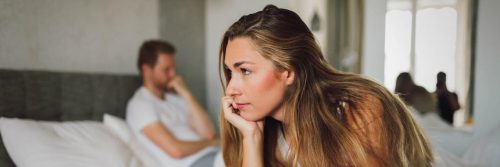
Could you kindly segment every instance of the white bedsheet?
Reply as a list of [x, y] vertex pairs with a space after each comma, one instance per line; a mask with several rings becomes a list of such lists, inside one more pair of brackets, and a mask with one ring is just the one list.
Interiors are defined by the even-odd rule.
[[[125, 123], [122, 119], [107, 115], [105, 118], [106, 123], [91, 121], [57, 122], [39, 121], [11, 118], [0, 118], [0, 131], [3, 141], [8, 153], [16, 165], [22, 167], [130, 167], [153, 167], [157, 166], [151, 159], [133, 139]], [[222, 158], [221, 153], [219, 152], [214, 163], [206, 166], [223, 167], [224, 165]]]
[[500, 167], [500, 124], [491, 132], [475, 141], [469, 147], [463, 156], [456, 155], [439, 146], [445, 141], [442, 139], [449, 139], [449, 136], [458, 139], [462, 137], [467, 137], [464, 135], [470, 135], [465, 132], [458, 130], [447, 124], [435, 113], [429, 113], [422, 115], [415, 112], [413, 115], [417, 122], [422, 128], [431, 141], [436, 161], [434, 165], [436, 167]]
[[4, 144], [8, 153], [16, 165], [22, 167], [91, 167], [140, 167], [141, 163], [133, 155], [128, 146], [112, 135], [102, 123], [89, 121], [75, 122], [50, 122], [16, 119], [0, 118], [0, 130]]

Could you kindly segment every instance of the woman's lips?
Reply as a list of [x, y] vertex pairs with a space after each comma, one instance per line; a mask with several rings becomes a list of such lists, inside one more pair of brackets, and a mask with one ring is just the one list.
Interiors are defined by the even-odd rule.
[[236, 103], [237, 108], [240, 110], [242, 110], [243, 109], [249, 105], [249, 103]]

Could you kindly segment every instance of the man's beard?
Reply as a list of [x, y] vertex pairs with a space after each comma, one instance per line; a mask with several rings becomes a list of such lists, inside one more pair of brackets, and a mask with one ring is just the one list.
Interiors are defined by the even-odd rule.
[[168, 84], [166, 84], [159, 82], [155, 82], [154, 84], [156, 88], [164, 93], [170, 90], [167, 85]]

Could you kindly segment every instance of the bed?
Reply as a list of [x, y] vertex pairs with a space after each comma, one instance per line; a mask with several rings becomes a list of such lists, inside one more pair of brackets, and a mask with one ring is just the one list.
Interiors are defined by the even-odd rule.
[[[85, 73], [24, 70], [0, 69], [0, 117], [9, 118], [15, 118], [42, 121], [60, 122], [77, 121], [88, 121], [101, 122], [105, 113], [121, 118], [125, 118], [125, 109], [127, 101], [141, 84], [140, 76], [132, 75], [106, 74], [97, 74]], [[0, 166], [15, 166], [4, 145], [4, 143], [0, 138]]]
[[[153, 167], [158, 166], [148, 153], [137, 143], [124, 120], [126, 107], [128, 101], [142, 82], [140, 77], [135, 75], [83, 73], [25, 70], [0, 69], [0, 167], [7, 167], [19, 166], [28, 167], [42, 166], [59, 167], [73, 166], [78, 167], [85, 167], [89, 166], [96, 167]], [[220, 152], [215, 163], [209, 165], [224, 166]]]
[[414, 110], [413, 115], [419, 125], [420, 124], [423, 130], [426, 134], [432, 145], [436, 162], [433, 166], [436, 167], [496, 167], [500, 166], [500, 124], [490, 132], [472, 142], [472, 144], [468, 147], [463, 155], [458, 155], [449, 150], [445, 149], [443, 146], [450, 140], [470, 137], [472, 132], [468, 132], [452, 127], [443, 121], [441, 119], [434, 111], [423, 115], [415, 111]]
[[[140, 76], [130, 75], [78, 73], [24, 70], [0, 69], [0, 118], [0, 167], [25, 166], [104, 166], [108, 167], [117, 166], [139, 167], [144, 166], [155, 166], [153, 161], [149, 157], [134, 141], [131, 137], [123, 120], [125, 116], [125, 108], [128, 100], [141, 84]], [[435, 166], [442, 167], [451, 166], [455, 167], [478, 166], [498, 166], [500, 154], [500, 126], [492, 132], [474, 143], [463, 156], [457, 156], [439, 147], [439, 134], [454, 132], [448, 125], [442, 123], [437, 115], [429, 114], [425, 116], [414, 114], [419, 124], [423, 125], [425, 131], [433, 142], [438, 161]], [[214, 165], [223, 167], [220, 152]], [[3, 139], [7, 139], [8, 146], [4, 145]]]

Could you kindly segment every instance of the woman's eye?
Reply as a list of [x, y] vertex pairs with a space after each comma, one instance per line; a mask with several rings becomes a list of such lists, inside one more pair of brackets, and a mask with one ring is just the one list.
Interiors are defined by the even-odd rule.
[[248, 70], [244, 68], [241, 68], [241, 72], [245, 75], [247, 75], [251, 74], [251, 71]]

